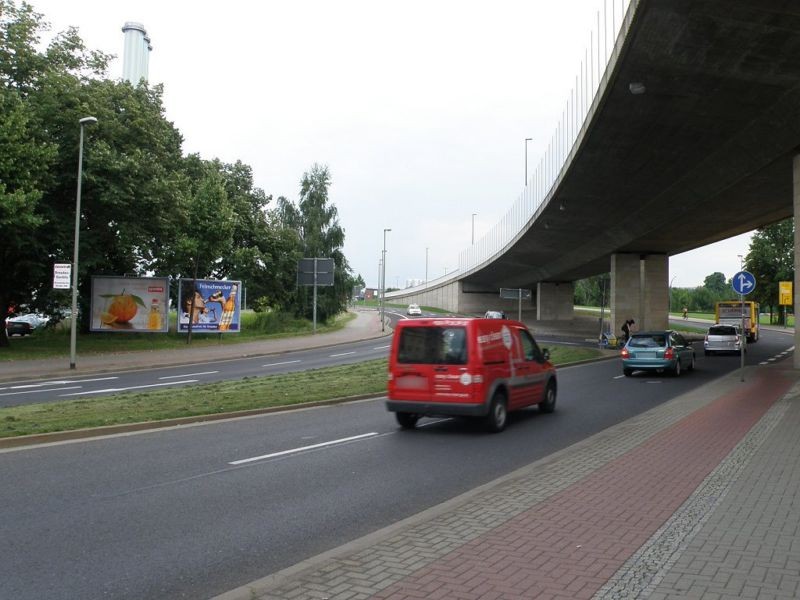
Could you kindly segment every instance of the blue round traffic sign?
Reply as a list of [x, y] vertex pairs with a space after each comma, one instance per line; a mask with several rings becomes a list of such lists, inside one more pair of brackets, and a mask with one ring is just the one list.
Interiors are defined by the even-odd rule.
[[732, 285], [733, 289], [736, 293], [744, 295], [748, 294], [754, 290], [756, 286], [756, 280], [754, 275], [746, 271], [740, 271], [733, 276], [732, 281]]

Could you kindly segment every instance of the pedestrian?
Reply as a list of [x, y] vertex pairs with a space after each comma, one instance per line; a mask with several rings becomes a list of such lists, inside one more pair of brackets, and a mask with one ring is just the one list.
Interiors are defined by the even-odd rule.
[[623, 333], [622, 340], [622, 344], [626, 343], [630, 336], [630, 326], [633, 320], [625, 320], [621, 328]]
[[684, 320], [688, 320], [688, 307], [684, 306], [682, 310]]

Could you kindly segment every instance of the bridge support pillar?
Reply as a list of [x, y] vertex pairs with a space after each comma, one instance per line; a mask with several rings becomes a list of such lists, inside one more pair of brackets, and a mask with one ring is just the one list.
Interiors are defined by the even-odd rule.
[[541, 282], [537, 284], [536, 298], [537, 308], [537, 320], [572, 320], [574, 317], [574, 284], [571, 282], [561, 282], [557, 283]]
[[654, 329], [666, 329], [668, 325], [669, 293], [668, 280], [668, 257], [664, 255], [614, 254], [611, 258], [611, 331], [618, 335], [622, 325], [626, 319], [634, 319], [637, 330]]

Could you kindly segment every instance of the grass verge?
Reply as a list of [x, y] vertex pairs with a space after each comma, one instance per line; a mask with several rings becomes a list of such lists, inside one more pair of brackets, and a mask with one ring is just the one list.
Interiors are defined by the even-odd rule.
[[[359, 363], [300, 372], [140, 393], [130, 393], [60, 402], [24, 405], [0, 409], [0, 438], [65, 431], [105, 426], [157, 421], [176, 418], [211, 415], [230, 412], [287, 406], [346, 397], [383, 393], [386, 388], [387, 360], [381, 359]], [[560, 346], [550, 346], [552, 361], [557, 365], [599, 357], [603, 354], [597, 349]]]

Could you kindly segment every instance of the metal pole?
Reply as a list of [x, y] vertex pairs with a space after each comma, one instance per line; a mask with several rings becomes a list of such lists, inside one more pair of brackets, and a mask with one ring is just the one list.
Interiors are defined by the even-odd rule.
[[74, 246], [72, 280], [72, 296], [71, 319], [70, 344], [70, 369], [76, 369], [76, 352], [78, 281], [79, 247], [79, 239], [81, 204], [82, 164], [84, 129], [84, 125], [88, 123], [93, 123], [98, 120], [93, 117], [86, 117], [79, 120], [80, 135], [79, 142], [79, 156], [75, 222], [74, 233]]
[[744, 294], [740, 294], [741, 308], [741, 329], [740, 333], [741, 337], [740, 342], [740, 366], [741, 382], [745, 382], [744, 373], [744, 359], [746, 339], [745, 330], [745, 313]]
[[521, 321], [522, 309], [522, 290], [520, 287], [518, 290], [518, 321], [522, 322]]
[[525, 138], [525, 185], [527, 188], [528, 182], [528, 161], [527, 152], [528, 142], [532, 140], [532, 138]]
[[316, 334], [317, 326], [317, 270], [318, 260], [315, 256], [314, 261], [314, 269], [313, 292], [313, 334]]
[[386, 233], [392, 230], [389, 228], [384, 228], [383, 233], [382, 269], [381, 288], [381, 329], [383, 333], [385, 330], [385, 287], [386, 265]]
[[425, 269], [425, 284], [427, 287], [428, 275], [428, 257], [429, 249], [430, 248], [426, 247]]
[[474, 244], [474, 225], [476, 213], [472, 213], [472, 231], [471, 242], [473, 246]]

